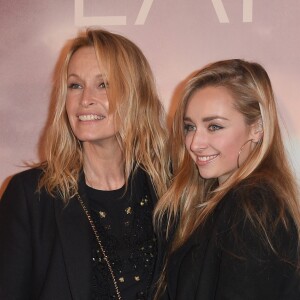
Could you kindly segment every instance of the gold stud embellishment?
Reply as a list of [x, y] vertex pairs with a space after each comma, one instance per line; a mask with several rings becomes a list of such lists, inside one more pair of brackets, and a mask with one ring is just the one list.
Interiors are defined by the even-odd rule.
[[143, 206], [147, 204], [148, 203], [148, 199], [146, 194], [145, 198], [142, 199], [140, 203], [141, 206]]
[[105, 218], [106, 216], [106, 212], [103, 211], [99, 211], [99, 214], [100, 218]]
[[133, 208], [129, 207], [125, 209], [126, 214], [131, 214], [132, 213], [132, 209]]

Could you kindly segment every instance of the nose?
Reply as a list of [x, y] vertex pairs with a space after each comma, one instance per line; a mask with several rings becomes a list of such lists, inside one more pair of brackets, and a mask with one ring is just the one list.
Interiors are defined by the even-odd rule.
[[206, 134], [202, 132], [199, 131], [201, 130], [196, 130], [193, 135], [191, 141], [190, 146], [190, 150], [193, 152], [199, 152], [207, 148], [208, 146], [208, 142]]
[[93, 96], [93, 92], [89, 89], [88, 88], [84, 88], [84, 90], [83, 90], [81, 99], [80, 104], [82, 107], [86, 108], [92, 105], [96, 102]]

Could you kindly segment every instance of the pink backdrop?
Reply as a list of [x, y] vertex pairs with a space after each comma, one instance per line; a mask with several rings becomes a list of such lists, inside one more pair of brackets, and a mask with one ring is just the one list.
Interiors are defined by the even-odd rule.
[[24, 169], [24, 162], [40, 160], [39, 145], [48, 114], [53, 71], [61, 49], [67, 39], [73, 37], [81, 28], [94, 25], [125, 35], [139, 45], [149, 60], [155, 74], [160, 94], [167, 111], [171, 112], [181, 83], [191, 72], [212, 61], [230, 58], [241, 58], [257, 61], [265, 66], [272, 80], [284, 129], [285, 142], [298, 178], [300, 174], [300, 130], [298, 123], [300, 102], [300, 56], [299, 52], [300, 42], [300, 0], [161, 0], [34, 0], [0, 0], [0, 53], [1, 57], [0, 90], [0, 150], [1, 164], [0, 173], [1, 193], [5, 186], [9, 176]]

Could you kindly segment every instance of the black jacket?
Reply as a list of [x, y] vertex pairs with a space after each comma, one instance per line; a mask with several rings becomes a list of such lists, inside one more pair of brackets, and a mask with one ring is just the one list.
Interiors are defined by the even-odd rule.
[[[252, 223], [246, 217], [244, 208], [240, 205], [242, 200], [237, 191], [232, 191], [223, 199], [213, 215], [207, 220], [204, 226], [200, 226], [193, 234], [187, 242], [170, 256], [167, 271], [167, 289], [161, 299], [192, 300], [274, 300], [278, 299], [285, 300], [300, 300], [300, 279], [295, 266], [298, 262], [297, 235], [294, 223], [290, 220], [290, 226], [287, 232], [282, 225], [278, 226], [272, 240], [273, 246], [279, 251], [279, 256], [275, 255], [259, 236]], [[250, 189], [247, 199], [254, 203], [258, 213], [262, 212], [265, 208], [272, 211], [270, 217], [274, 220], [277, 214], [276, 202], [271, 192], [266, 187]]]
[[[71, 199], [66, 207], [60, 199], [53, 198], [43, 189], [40, 194], [36, 190], [41, 171], [37, 169], [30, 169], [14, 176], [10, 182], [0, 202], [0, 300], [33, 300], [37, 299], [44, 300], [90, 300], [91, 277], [92, 245], [92, 232], [86, 216], [77, 200]], [[79, 183], [79, 192], [83, 200], [87, 202], [84, 187], [84, 178], [82, 177]], [[156, 196], [150, 179], [147, 175], [151, 199], [156, 202]]]

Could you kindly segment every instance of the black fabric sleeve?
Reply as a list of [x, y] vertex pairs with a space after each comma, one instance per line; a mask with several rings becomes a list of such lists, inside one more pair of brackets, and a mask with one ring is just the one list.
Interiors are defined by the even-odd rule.
[[[252, 300], [274, 300], [278, 299], [287, 300], [300, 300], [299, 273], [297, 270], [298, 258], [298, 237], [296, 229], [291, 218], [288, 231], [282, 224], [278, 224], [275, 231], [271, 235], [273, 225], [271, 221], [265, 229], [269, 232], [270, 242], [275, 251], [273, 251], [268, 243], [267, 239], [263, 239], [257, 228], [253, 224], [246, 216], [241, 207], [234, 202], [234, 208], [231, 207], [230, 211], [231, 217], [228, 223], [228, 212], [225, 212], [226, 220], [223, 220], [223, 228], [227, 227], [227, 230], [219, 232], [218, 242], [220, 246], [220, 267], [215, 298], [217, 300], [243, 300], [247, 299]], [[260, 193], [256, 193], [254, 200], [258, 210], [260, 207], [259, 201], [266, 201], [265, 197], [260, 198]], [[275, 220], [276, 216], [276, 209], [270, 208]]]
[[31, 227], [28, 207], [23, 185], [20, 176], [14, 176], [10, 182], [0, 202], [0, 299], [7, 300], [13, 299], [14, 300], [21, 299], [23, 300], [30, 299], [32, 264], [31, 230]]

